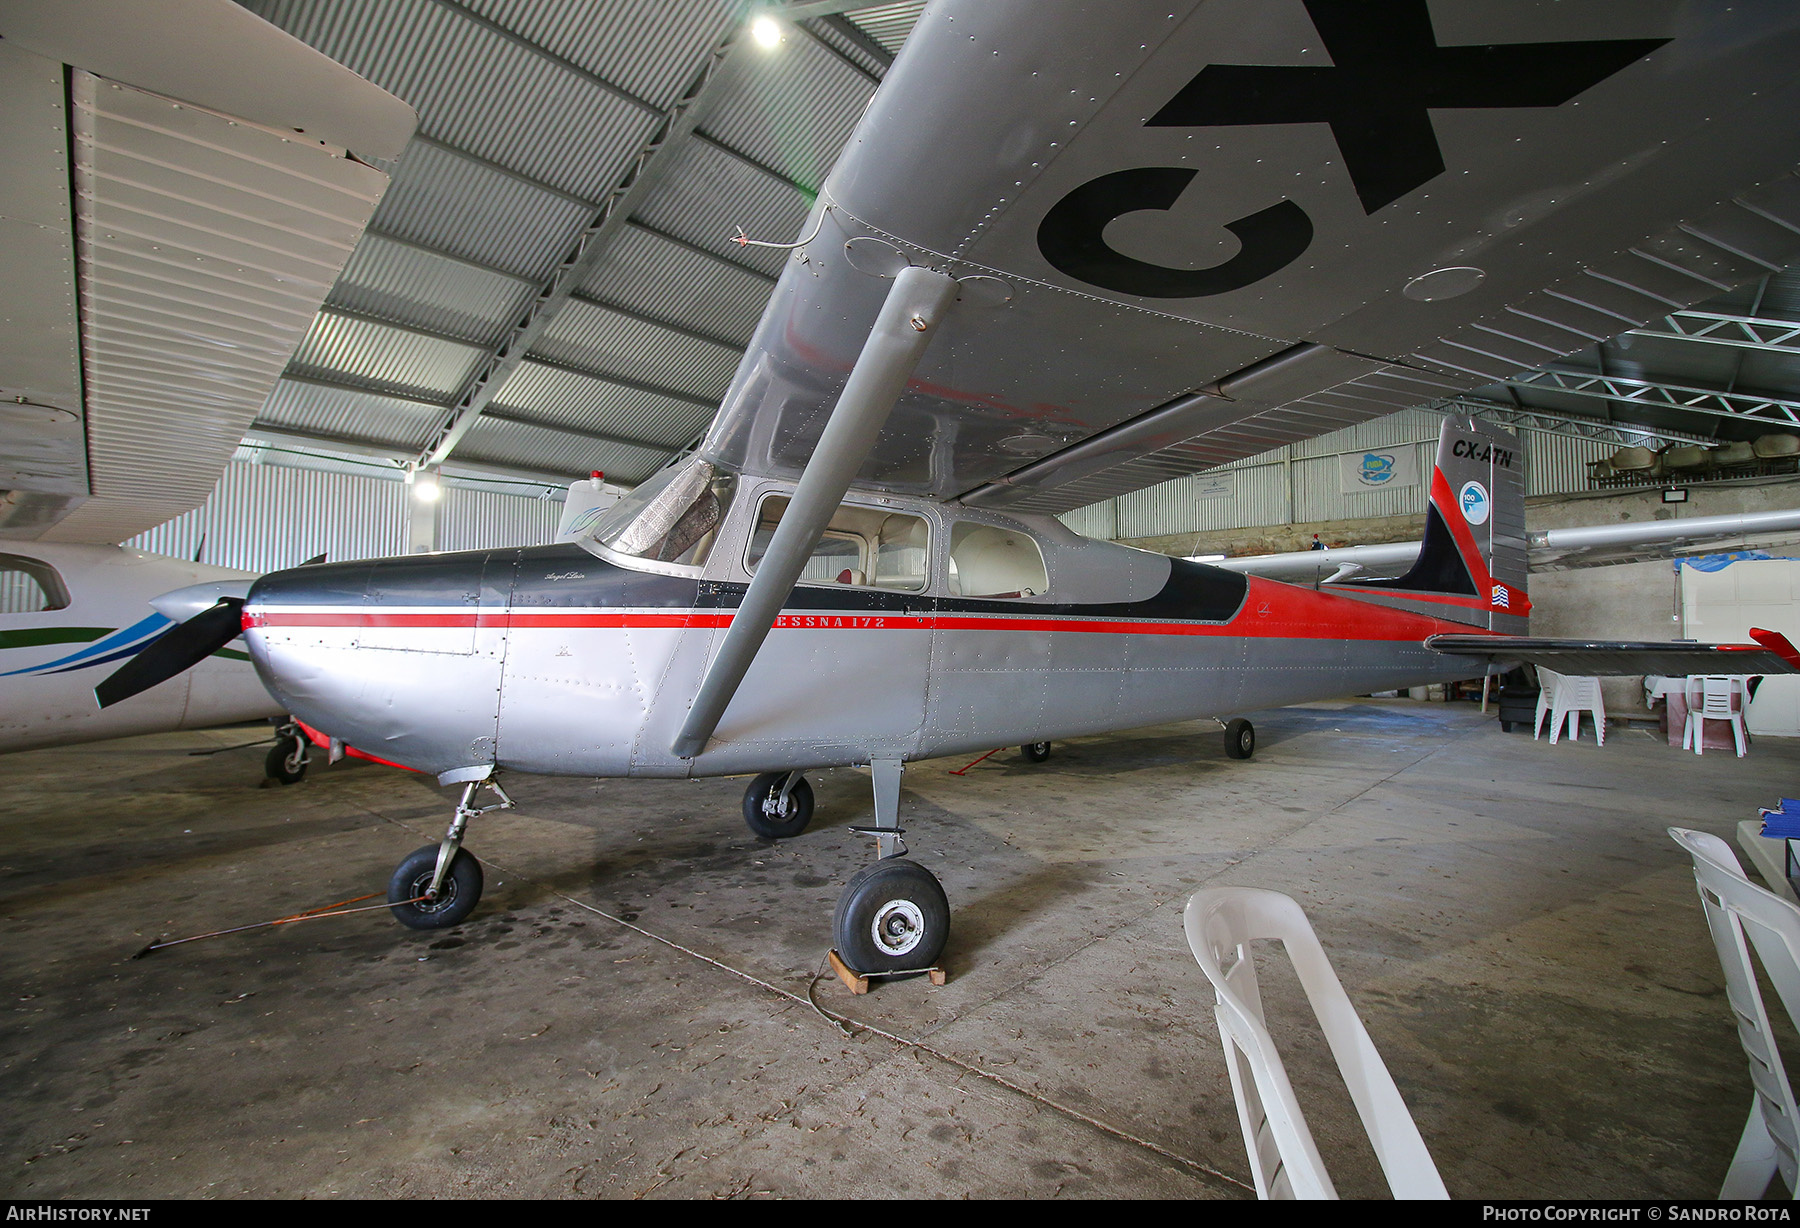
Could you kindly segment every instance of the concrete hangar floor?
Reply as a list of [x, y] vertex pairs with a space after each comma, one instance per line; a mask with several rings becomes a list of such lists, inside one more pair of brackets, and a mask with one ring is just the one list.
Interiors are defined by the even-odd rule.
[[[1206, 985], [1182, 938], [1181, 907], [1202, 884], [1272, 886], [1301, 900], [1416, 1116], [1453, 1197], [1705, 1197], [1716, 1193], [1750, 1102], [1750, 1088], [1686, 859], [1662, 830], [1677, 823], [1723, 834], [1793, 786], [1800, 744], [1763, 737], [1745, 758], [1684, 753], [1639, 730], [1550, 747], [1461, 705], [1359, 699], [1259, 714], [1256, 758], [1226, 760], [1215, 726], [1199, 721], [1059, 744], [1043, 765], [1007, 749], [959, 778], [946, 760], [909, 767], [901, 811], [913, 851], [942, 878], [956, 910], [941, 989], [913, 979], [856, 998], [820, 971], [839, 885], [866, 861], [867, 777], [851, 769], [819, 774], [813, 830], [779, 845], [752, 837], [739, 818], [741, 779], [692, 783], [513, 779], [519, 811], [478, 819], [469, 844], [488, 864], [488, 895], [453, 932], [407, 932], [379, 911], [249, 932], [129, 958], [147, 942], [274, 917], [381, 889], [398, 858], [439, 835], [451, 801], [426, 780], [364, 763], [317, 766], [298, 787], [259, 789], [261, 748], [190, 757], [256, 735], [236, 727], [0, 758], [3, 1023], [0, 1027], [0, 1186], [9, 1198], [472, 1196], [1248, 1197], [1248, 1175]], [[1318, 1139], [1346, 1196], [1386, 1193], [1345, 1096], [1330, 1087], [1312, 1041], [1277, 1029]], [[1272, 1018], [1294, 1017], [1291, 978], [1264, 983]]]

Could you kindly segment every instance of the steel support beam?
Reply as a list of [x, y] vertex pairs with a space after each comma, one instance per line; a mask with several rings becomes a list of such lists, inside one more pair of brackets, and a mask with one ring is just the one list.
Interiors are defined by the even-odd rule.
[[1421, 407], [1430, 412], [1470, 414], [1516, 428], [1579, 437], [1620, 446], [1636, 446], [1648, 439], [1679, 443], [1706, 442], [1703, 436], [1673, 432], [1654, 427], [1615, 423], [1518, 405], [1504, 405], [1468, 397], [1459, 397]]
[[1696, 311], [1674, 312], [1655, 324], [1629, 330], [1624, 336], [1640, 336], [1724, 346], [1788, 355], [1800, 355], [1800, 322]]
[[1599, 399], [1619, 404], [1631, 404], [1684, 411], [1741, 421], [1767, 422], [1789, 427], [1800, 425], [1800, 401], [1611, 376], [1546, 368], [1499, 382], [1511, 387]]
[[686, 721], [672, 747], [680, 758], [695, 758], [704, 749], [792, 591], [808, 559], [856, 475], [871, 452], [892, 409], [958, 292], [954, 277], [912, 266], [897, 275], [854, 367], [716, 655], [700, 685]]

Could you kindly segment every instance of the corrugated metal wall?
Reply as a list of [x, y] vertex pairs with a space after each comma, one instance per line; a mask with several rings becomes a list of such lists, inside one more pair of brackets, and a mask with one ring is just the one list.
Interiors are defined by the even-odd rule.
[[469, 550], [546, 544], [553, 540], [564, 505], [561, 497], [527, 498], [505, 493], [448, 486], [440, 505], [437, 538], [439, 550]]
[[[1245, 459], [1201, 475], [1185, 477], [1066, 513], [1059, 518], [1075, 531], [1097, 538], [1130, 539], [1289, 523], [1382, 518], [1420, 513], [1426, 498], [1426, 485], [1344, 493], [1340, 473], [1342, 457], [1374, 449], [1413, 449], [1422, 484], [1429, 479], [1442, 417], [1429, 411], [1409, 410]], [[1588, 489], [1588, 462], [1610, 456], [1619, 445], [1530, 429], [1521, 433], [1528, 495], [1577, 492]], [[1220, 483], [1229, 483], [1221, 497]]]
[[[322, 553], [334, 561], [401, 554], [405, 549], [406, 487], [397, 479], [273, 464], [233, 461], [204, 505], [124, 544], [133, 548], [258, 572], [292, 566]], [[553, 538], [562, 507], [560, 490], [546, 499], [447, 484], [439, 508], [438, 546], [448, 550], [544, 544]]]

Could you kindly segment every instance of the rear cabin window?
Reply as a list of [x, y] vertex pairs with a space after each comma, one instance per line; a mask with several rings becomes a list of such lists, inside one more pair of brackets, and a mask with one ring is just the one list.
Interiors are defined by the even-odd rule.
[[0, 554], [0, 614], [38, 613], [66, 608], [71, 603], [68, 592], [54, 568], [38, 560], [16, 555]]
[[662, 562], [696, 566], [705, 562], [736, 486], [734, 476], [696, 457], [654, 476], [611, 507], [593, 531], [593, 538], [617, 553]]
[[[920, 517], [844, 504], [833, 517], [801, 573], [801, 583], [847, 585], [917, 592], [926, 586], [929, 557], [929, 524]], [[755, 572], [790, 501], [787, 496], [769, 496], [761, 505], [746, 559], [748, 570]]]
[[1024, 533], [997, 527], [963, 522], [956, 524], [952, 529], [949, 572], [949, 589], [952, 594], [965, 597], [1016, 598], [1039, 596], [1048, 591], [1047, 572], [1041, 551], [1034, 539]]

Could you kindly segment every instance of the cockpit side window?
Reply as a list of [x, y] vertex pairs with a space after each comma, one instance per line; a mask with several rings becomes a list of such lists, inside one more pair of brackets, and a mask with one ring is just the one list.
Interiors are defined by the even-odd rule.
[[[926, 586], [929, 555], [929, 526], [923, 518], [846, 504], [840, 507], [808, 559], [800, 577], [800, 583], [838, 584], [917, 592]], [[746, 556], [746, 568], [753, 573], [765, 554], [790, 500], [786, 495], [771, 495], [762, 502]]]
[[0, 554], [0, 614], [39, 613], [67, 608], [71, 601], [67, 588], [54, 568], [39, 560], [20, 555]]
[[952, 529], [949, 572], [949, 589], [952, 594], [965, 597], [1016, 598], [1039, 596], [1048, 591], [1047, 573], [1041, 550], [1035, 540], [1025, 533], [999, 527], [959, 521]]
[[696, 457], [661, 472], [619, 501], [593, 531], [593, 539], [617, 553], [662, 562], [697, 566], [704, 563], [735, 490], [735, 477]]

